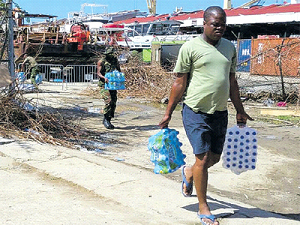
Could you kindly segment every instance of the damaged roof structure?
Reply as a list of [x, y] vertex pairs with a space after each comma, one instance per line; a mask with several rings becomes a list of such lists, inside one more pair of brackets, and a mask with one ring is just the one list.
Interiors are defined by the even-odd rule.
[[[267, 6], [262, 6], [258, 5], [246, 8], [239, 8], [225, 9], [227, 16], [227, 25], [228, 25], [226, 37], [232, 40], [239, 38], [257, 38], [258, 35], [279, 35], [279, 37], [289, 37], [293, 35], [300, 35], [300, 3], [295, 4], [286, 4], [280, 5], [274, 4]], [[200, 33], [203, 23], [203, 19], [204, 9], [192, 12], [182, 12], [171, 14], [165, 14], [154, 16], [134, 18], [117, 22], [119, 24], [147, 23], [158, 20], [175, 20], [183, 22], [181, 26], [182, 29], [193, 30], [198, 30]]]

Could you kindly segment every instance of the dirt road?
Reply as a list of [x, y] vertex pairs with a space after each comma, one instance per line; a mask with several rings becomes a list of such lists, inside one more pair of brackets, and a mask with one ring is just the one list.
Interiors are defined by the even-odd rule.
[[[257, 169], [237, 175], [228, 170], [224, 169], [220, 163], [210, 170], [209, 185], [209, 191], [218, 195], [243, 202], [264, 210], [281, 214], [300, 221], [300, 182], [299, 171], [300, 154], [299, 147], [300, 131], [299, 127], [276, 125], [265, 122], [259, 120], [259, 104], [245, 103], [245, 107], [249, 114], [255, 117], [257, 121], [249, 122], [248, 126], [258, 130], [258, 156]], [[149, 159], [150, 154], [147, 148], [148, 138], [159, 131], [158, 124], [163, 115], [165, 106], [153, 104], [149, 101], [132, 98], [119, 99], [115, 118], [112, 123], [116, 126], [116, 130], [106, 130], [102, 124], [102, 115], [98, 113], [103, 104], [102, 100], [89, 97], [80, 94], [87, 86], [68, 86], [67, 91], [62, 91], [61, 86], [44, 84], [40, 86], [44, 92], [27, 94], [27, 98], [37, 98], [40, 105], [46, 105], [57, 108], [68, 108], [68, 112], [82, 117], [81, 124], [90, 129], [94, 129], [102, 132], [102, 143], [88, 143], [87, 148], [78, 147], [79, 150], [94, 153], [95, 157], [101, 157], [121, 162], [124, 164], [140, 168], [152, 172], [153, 166]], [[182, 125], [180, 111], [176, 110], [169, 127], [179, 131], [179, 140], [183, 143], [182, 150], [187, 156], [186, 160], [187, 164], [192, 164], [194, 160], [189, 143], [185, 135]], [[181, 182], [180, 171], [165, 176], [170, 179]], [[234, 125], [234, 114], [230, 108], [230, 126]]]

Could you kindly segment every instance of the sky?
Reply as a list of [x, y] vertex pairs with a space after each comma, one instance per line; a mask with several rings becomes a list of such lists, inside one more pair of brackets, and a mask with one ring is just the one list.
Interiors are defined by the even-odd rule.
[[[107, 12], [109, 13], [127, 10], [131, 10], [138, 9], [142, 12], [148, 12], [147, 4], [147, 0], [13, 0], [14, 3], [18, 4], [21, 8], [29, 13], [36, 14], [44, 14], [58, 16], [58, 19], [67, 18], [69, 12], [79, 12], [82, 4], [87, 3], [99, 4], [103, 5], [107, 5]], [[207, 0], [203, 1], [199, 0], [157, 0], [157, 14], [162, 14], [171, 13], [175, 11], [176, 7], [180, 8], [182, 7], [184, 11], [195, 11], [200, 9], [205, 10], [208, 6], [215, 5], [223, 7], [223, 0]], [[261, 0], [260, 4], [266, 5], [275, 4], [282, 4], [284, 0]], [[231, 0], [233, 7], [235, 8], [249, 1], [247, 0]], [[94, 8], [94, 13], [98, 13], [102, 12], [100, 8]], [[91, 13], [91, 8], [86, 6], [85, 11], [87, 13]], [[290, 3], [290, 0], [286, 1]]]

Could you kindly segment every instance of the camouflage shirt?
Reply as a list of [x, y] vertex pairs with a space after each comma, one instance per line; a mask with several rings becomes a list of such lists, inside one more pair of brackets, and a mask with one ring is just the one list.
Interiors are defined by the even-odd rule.
[[28, 63], [29, 64], [29, 68], [33, 68], [33, 67], [37, 66], [37, 62], [36, 61], [33, 57], [29, 56], [25, 58], [27, 59], [24, 60], [24, 64]]
[[101, 71], [100, 71], [102, 75], [105, 75], [105, 73], [114, 71], [115, 70], [119, 70], [119, 64], [118, 59], [114, 54], [112, 51], [111, 53], [105, 54], [104, 55], [101, 60], [102, 61], [101, 66]]

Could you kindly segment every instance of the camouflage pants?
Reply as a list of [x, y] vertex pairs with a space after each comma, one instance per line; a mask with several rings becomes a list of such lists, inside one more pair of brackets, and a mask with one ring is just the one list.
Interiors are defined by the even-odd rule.
[[100, 81], [99, 82], [98, 86], [100, 87], [100, 95], [101, 97], [104, 101], [105, 105], [103, 109], [103, 113], [105, 116], [113, 118], [114, 117], [114, 113], [116, 108], [117, 96], [117, 91], [115, 90], [108, 90], [104, 88], [104, 83]]
[[40, 71], [39, 67], [37, 66], [35, 67], [33, 67], [30, 72], [31, 74], [30, 79], [32, 84], [36, 85], [36, 76]]

